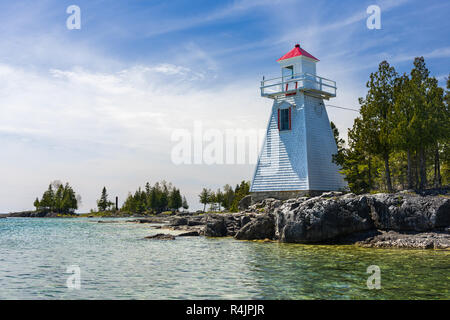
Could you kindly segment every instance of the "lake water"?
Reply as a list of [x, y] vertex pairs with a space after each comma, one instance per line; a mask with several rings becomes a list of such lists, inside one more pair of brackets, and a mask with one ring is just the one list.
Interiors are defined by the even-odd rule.
[[[180, 237], [173, 241], [142, 239], [146, 236], [161, 232], [150, 225], [127, 223], [122, 218], [120, 223], [97, 223], [97, 219], [63, 219], [9, 218], [0, 220], [0, 299], [450, 299], [450, 251], [375, 249], [368, 249], [351, 246], [323, 246], [239, 241], [229, 238]], [[381, 270], [381, 290], [368, 290], [366, 283], [369, 276], [366, 271], [369, 265], [378, 265]], [[66, 283], [68, 277], [67, 268], [73, 265], [80, 266], [80, 290], [68, 289]]]

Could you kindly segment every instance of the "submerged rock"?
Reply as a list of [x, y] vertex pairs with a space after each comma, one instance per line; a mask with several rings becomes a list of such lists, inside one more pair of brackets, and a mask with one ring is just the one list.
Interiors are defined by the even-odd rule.
[[150, 236], [145, 237], [145, 239], [162, 240], [175, 240], [176, 237], [174, 235], [168, 234], [164, 234], [160, 233], [162, 234], [158, 234]]
[[117, 221], [113, 220], [109, 221], [108, 220], [104, 221], [100, 220], [96, 222], [99, 223], [119, 223], [123, 221]]
[[193, 236], [199, 236], [199, 232], [197, 231], [192, 231], [183, 233], [177, 235], [178, 237]]

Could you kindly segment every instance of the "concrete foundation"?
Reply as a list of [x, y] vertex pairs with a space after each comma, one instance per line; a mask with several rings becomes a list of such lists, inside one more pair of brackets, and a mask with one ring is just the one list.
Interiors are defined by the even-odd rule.
[[252, 203], [260, 202], [261, 201], [268, 198], [274, 198], [280, 200], [284, 200], [301, 197], [304, 196], [318, 196], [322, 194], [323, 193], [328, 192], [330, 191], [320, 190], [322, 191], [314, 190], [299, 190], [295, 191], [275, 191], [253, 192], [249, 193], [252, 197]]

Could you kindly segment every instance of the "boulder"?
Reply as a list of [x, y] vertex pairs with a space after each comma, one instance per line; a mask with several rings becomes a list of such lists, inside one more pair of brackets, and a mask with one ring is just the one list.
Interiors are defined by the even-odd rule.
[[188, 225], [188, 219], [187, 219], [183, 217], [175, 217], [171, 222], [170, 226], [175, 226]]
[[247, 215], [243, 215], [242, 217], [241, 215], [240, 222], [240, 226], [241, 228], [245, 226], [245, 225], [251, 221], [250, 217]]
[[354, 233], [369, 230], [373, 228], [373, 224], [370, 218], [370, 210], [366, 196], [360, 196], [358, 197], [334, 197], [336, 198], [317, 197], [306, 200], [302, 198], [297, 201], [287, 201], [275, 211], [276, 219], [275, 233], [276, 237], [283, 242], [310, 243], [321, 242]]
[[239, 210], [243, 211], [249, 208], [252, 203], [252, 199], [251, 195], [248, 195], [244, 197], [239, 201], [238, 208]]
[[222, 237], [227, 236], [227, 226], [224, 218], [223, 217], [219, 217], [211, 216], [206, 223], [205, 227], [204, 228], [203, 234], [208, 237]]
[[254, 220], [245, 224], [240, 230], [236, 233], [235, 238], [239, 240], [252, 240], [273, 239], [275, 235], [275, 220], [274, 215], [269, 213], [259, 216]]

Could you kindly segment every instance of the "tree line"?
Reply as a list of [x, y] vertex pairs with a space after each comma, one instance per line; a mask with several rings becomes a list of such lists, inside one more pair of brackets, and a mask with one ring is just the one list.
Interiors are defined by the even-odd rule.
[[203, 211], [207, 210], [206, 209], [206, 205], [209, 204], [211, 211], [221, 211], [221, 208], [231, 212], [237, 212], [238, 210], [239, 201], [247, 195], [249, 194], [250, 186], [250, 182], [244, 180], [233, 189], [230, 185], [226, 184], [223, 188], [223, 192], [220, 188], [215, 192], [210, 189], [203, 188], [199, 196], [200, 203], [204, 205]]
[[407, 189], [423, 190], [430, 187], [437, 188], [450, 184], [450, 80], [447, 79], [446, 91], [440, 87], [436, 78], [431, 76], [422, 56], [414, 59], [414, 66], [409, 74], [399, 75], [386, 60], [380, 63], [377, 71], [371, 74], [367, 85], [368, 91], [365, 98], [359, 98], [360, 114], [354, 121], [353, 127], [348, 131], [347, 147], [333, 123], [331, 124], [338, 148], [338, 153], [333, 157], [333, 161], [340, 166], [351, 191], [357, 193], [364, 193], [378, 190], [392, 192], [396, 190]]
[[48, 189], [42, 194], [41, 200], [37, 197], [34, 202], [34, 206], [38, 212], [51, 212], [63, 214], [73, 214], [78, 207], [81, 202], [81, 197], [77, 195], [71, 186], [67, 182], [64, 186], [60, 181], [56, 180], [49, 184]]
[[[169, 210], [175, 211], [180, 209], [182, 206], [186, 211], [189, 207], [185, 196], [181, 196], [180, 189], [165, 181], [157, 182], [152, 186], [147, 182], [144, 188], [139, 187], [134, 193], [129, 193], [124, 203], [120, 209], [120, 211], [134, 213], [158, 213]], [[101, 211], [114, 210], [114, 202], [109, 201], [106, 188], [104, 187], [102, 191], [101, 196], [97, 203], [98, 210]]]

